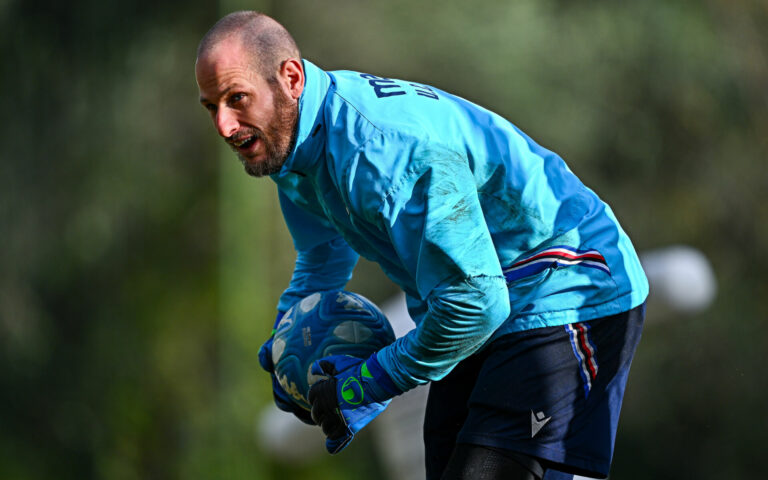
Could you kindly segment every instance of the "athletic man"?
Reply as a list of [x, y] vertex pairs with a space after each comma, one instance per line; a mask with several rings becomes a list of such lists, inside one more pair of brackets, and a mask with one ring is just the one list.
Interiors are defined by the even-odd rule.
[[[630, 363], [640, 336], [648, 285], [632, 245], [608, 206], [574, 176], [565, 163], [498, 115], [431, 86], [350, 71], [326, 72], [302, 58], [290, 34], [272, 18], [253, 12], [239, 12], [224, 17], [202, 38], [195, 67], [202, 105], [208, 110], [219, 135], [234, 149], [249, 175], [270, 177], [277, 184], [280, 203], [298, 253], [293, 278], [276, 306], [280, 313], [311, 292], [343, 288], [360, 254], [380, 264], [385, 273], [407, 293], [409, 311], [418, 328], [366, 359], [337, 356], [315, 363], [315, 373], [327, 376], [310, 389], [311, 414], [297, 407], [274, 380], [276, 404], [307, 422], [320, 424], [327, 437], [327, 449], [334, 454], [346, 446], [355, 434], [384, 409], [391, 398], [418, 385], [432, 382], [424, 427], [428, 479], [539, 479], [550, 469], [605, 478], [609, 470], [620, 406]], [[272, 371], [269, 339], [259, 353], [264, 368]]]

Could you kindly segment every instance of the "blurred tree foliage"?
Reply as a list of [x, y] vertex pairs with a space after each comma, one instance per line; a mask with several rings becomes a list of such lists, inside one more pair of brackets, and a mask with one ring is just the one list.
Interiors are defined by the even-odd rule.
[[[285, 465], [264, 455], [254, 440], [253, 419], [269, 399], [267, 377], [251, 362], [271, 324], [273, 298], [289, 278], [293, 253], [273, 199], [258, 209], [241, 239], [232, 231], [221, 237], [222, 218], [238, 205], [274, 197], [269, 182], [252, 182], [254, 198], [222, 196], [222, 170], [238, 166], [220, 147], [198, 103], [192, 67], [197, 40], [221, 14], [215, 3], [170, 1], [0, 2], [0, 87], [3, 116], [0, 155], [0, 479], [75, 478], [358, 478], [371, 467], [347, 464], [356, 452], [307, 467]], [[761, 478], [767, 473], [760, 456], [768, 428], [766, 389], [768, 261], [762, 254], [768, 242], [768, 4], [761, 1], [566, 2], [557, 0], [505, 2], [382, 2], [285, 0], [264, 5], [293, 32], [305, 56], [326, 69], [352, 69], [424, 82], [457, 93], [503, 114], [544, 145], [560, 153], [579, 176], [610, 203], [640, 250], [682, 242], [702, 249], [714, 263], [720, 288], [718, 302], [705, 314], [649, 325], [634, 367], [620, 429], [612, 478]], [[374, 266], [363, 262], [350, 287], [380, 301], [393, 291]], [[220, 261], [231, 248], [266, 258], [249, 281], [248, 264], [233, 278]], [[237, 312], [230, 289], [259, 296], [254, 319], [244, 313], [238, 325], [220, 320]]]
[[196, 115], [196, 88], [189, 74], [195, 43], [216, 13], [204, 4], [189, 10], [185, 2], [27, 2], [9, 1], [0, 6], [3, 109], [0, 226], [3, 247], [0, 254], [0, 477], [10, 479], [65, 478], [177, 478], [186, 442], [196, 437], [215, 399], [217, 278], [216, 169], [214, 145], [198, 141], [207, 127]]

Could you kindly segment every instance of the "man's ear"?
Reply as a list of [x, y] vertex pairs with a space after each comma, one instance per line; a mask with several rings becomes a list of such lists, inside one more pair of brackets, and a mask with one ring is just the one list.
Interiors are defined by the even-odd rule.
[[303, 63], [300, 59], [294, 58], [289, 58], [281, 63], [279, 74], [283, 86], [290, 97], [296, 100], [300, 97], [304, 87], [305, 79]]

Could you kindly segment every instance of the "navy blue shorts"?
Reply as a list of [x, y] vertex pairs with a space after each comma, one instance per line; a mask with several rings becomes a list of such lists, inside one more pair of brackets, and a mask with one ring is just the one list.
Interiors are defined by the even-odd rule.
[[631, 361], [640, 338], [645, 312], [645, 304], [627, 312], [586, 322], [531, 330], [502, 336], [462, 362], [445, 378], [431, 384], [424, 427], [427, 479], [439, 480], [456, 443], [466, 443], [501, 448], [539, 458], [546, 468], [600, 478], [607, 477], [611, 461], [620, 410]]

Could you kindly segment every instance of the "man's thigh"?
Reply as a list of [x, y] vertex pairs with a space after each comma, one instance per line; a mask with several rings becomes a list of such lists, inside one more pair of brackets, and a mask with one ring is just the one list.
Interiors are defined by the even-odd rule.
[[468, 358], [457, 365], [446, 377], [441, 380], [430, 384], [424, 423], [424, 435], [426, 474], [427, 480], [437, 480], [441, 478], [456, 445], [456, 439], [468, 415], [468, 402], [476, 381], [478, 372], [482, 364], [482, 358], [476, 355]]
[[537, 329], [499, 338], [487, 350], [469, 401], [468, 415], [456, 441], [503, 448], [542, 459], [551, 468], [600, 478], [606, 476], [610, 467], [619, 415], [630, 365], [641, 335], [644, 316], [644, 305], [628, 312], [580, 323]]
[[439, 478], [457, 442], [500, 448], [542, 459], [549, 467], [597, 477], [607, 474], [612, 454], [618, 417], [628, 371], [642, 328], [644, 308], [639, 307], [629, 312], [578, 324], [538, 329], [501, 337], [462, 363], [444, 379], [432, 384], [425, 421], [425, 443], [428, 478]]

